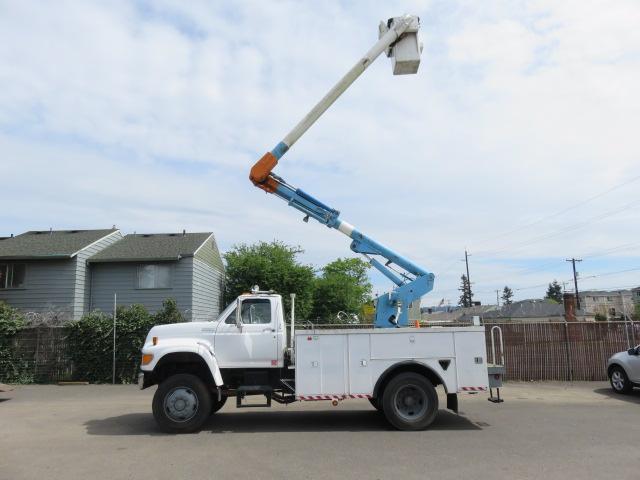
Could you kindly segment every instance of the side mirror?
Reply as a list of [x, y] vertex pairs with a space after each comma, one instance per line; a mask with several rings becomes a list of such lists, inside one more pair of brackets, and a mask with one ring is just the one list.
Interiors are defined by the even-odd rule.
[[236, 318], [235, 320], [237, 328], [241, 330], [243, 325], [242, 320], [242, 314], [241, 310], [242, 304], [241, 300], [238, 297], [237, 301], [236, 310]]

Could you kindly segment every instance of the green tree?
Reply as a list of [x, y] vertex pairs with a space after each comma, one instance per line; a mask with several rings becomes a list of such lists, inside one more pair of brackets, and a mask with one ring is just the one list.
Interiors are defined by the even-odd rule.
[[505, 305], [507, 305], [512, 304], [513, 290], [507, 286], [505, 286], [503, 290], [502, 298], [504, 306]]
[[297, 259], [298, 254], [303, 253], [302, 248], [290, 246], [278, 241], [271, 242], [259, 242], [251, 245], [243, 244], [237, 245], [224, 255], [226, 263], [226, 274], [224, 294], [225, 305], [227, 305], [243, 292], [248, 292], [253, 285], [258, 285], [261, 290], [273, 290], [282, 295], [286, 313], [290, 312], [290, 293], [296, 293], [296, 316], [301, 319], [306, 319], [311, 314], [313, 298], [313, 289], [315, 278], [313, 267], [301, 264]]
[[549, 284], [545, 297], [545, 299], [551, 300], [558, 303], [562, 303], [563, 299], [562, 296], [562, 288], [555, 279], [553, 282]]
[[329, 323], [342, 323], [336, 319], [338, 312], [342, 311], [348, 314], [356, 314], [361, 318], [363, 305], [370, 300], [372, 288], [368, 278], [367, 271], [370, 266], [369, 263], [357, 258], [340, 258], [326, 265], [322, 270], [322, 274], [314, 281], [313, 308], [311, 318]]
[[461, 291], [461, 295], [459, 301], [459, 305], [463, 307], [472, 307], [473, 295], [470, 284], [466, 275], [463, 274], [461, 277], [461, 285], [459, 289]]

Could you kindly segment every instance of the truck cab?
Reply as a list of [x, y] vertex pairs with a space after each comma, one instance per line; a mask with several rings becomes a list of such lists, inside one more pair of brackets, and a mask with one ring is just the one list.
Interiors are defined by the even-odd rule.
[[282, 299], [280, 295], [267, 292], [241, 295], [237, 300], [226, 308], [215, 322], [214, 332], [209, 333], [209, 340], [213, 347], [220, 369], [267, 368], [282, 368], [284, 364], [284, 354], [286, 346], [286, 332], [284, 320]]

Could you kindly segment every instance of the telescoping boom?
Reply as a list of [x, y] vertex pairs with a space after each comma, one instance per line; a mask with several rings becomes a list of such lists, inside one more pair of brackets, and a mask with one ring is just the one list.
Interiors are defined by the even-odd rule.
[[336, 229], [352, 239], [351, 248], [354, 252], [363, 254], [372, 265], [395, 284], [392, 291], [377, 297], [375, 327], [408, 326], [408, 308], [413, 301], [417, 300], [433, 289], [434, 275], [418, 265], [359, 231], [354, 226], [340, 218], [340, 212], [290, 184], [273, 172], [279, 160], [357, 78], [384, 52], [392, 59], [393, 75], [417, 74], [422, 46], [417, 35], [420, 26], [419, 17], [412, 15], [405, 15], [401, 17], [394, 17], [379, 25], [379, 40], [333, 87], [286, 136], [273, 149], [262, 156], [251, 169], [250, 179], [255, 186], [286, 201], [289, 205], [303, 213], [305, 222], [311, 217], [330, 228]]

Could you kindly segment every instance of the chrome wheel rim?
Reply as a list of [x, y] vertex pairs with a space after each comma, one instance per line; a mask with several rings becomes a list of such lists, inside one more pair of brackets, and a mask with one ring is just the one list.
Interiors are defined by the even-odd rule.
[[187, 387], [178, 387], [173, 389], [165, 396], [164, 405], [165, 412], [170, 419], [176, 422], [186, 422], [193, 418], [197, 413], [199, 404], [197, 396], [193, 390]]
[[410, 384], [402, 387], [396, 391], [393, 400], [393, 404], [399, 417], [406, 421], [411, 422], [421, 418], [427, 411], [429, 403], [426, 392], [420, 387], [416, 385]]
[[624, 387], [624, 378], [621, 372], [617, 371], [614, 371], [611, 376], [611, 382], [614, 389], [618, 390], [622, 390]]

